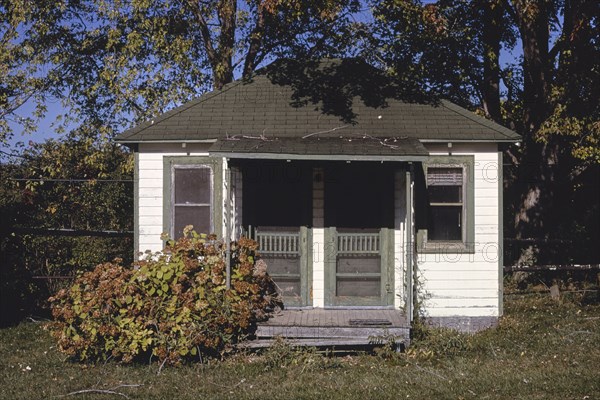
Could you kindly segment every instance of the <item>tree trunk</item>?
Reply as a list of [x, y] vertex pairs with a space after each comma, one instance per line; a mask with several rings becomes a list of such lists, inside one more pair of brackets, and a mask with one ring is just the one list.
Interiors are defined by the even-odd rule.
[[259, 51], [262, 46], [265, 24], [265, 11], [263, 4], [259, 4], [257, 7], [257, 11], [256, 24], [250, 36], [250, 43], [248, 51], [246, 55], [242, 74], [244, 78], [250, 77], [256, 66], [257, 56]]
[[[516, 184], [520, 199], [515, 211], [514, 229], [516, 238], [547, 238], [555, 224], [553, 220], [556, 215], [554, 196], [556, 183], [554, 173], [558, 154], [554, 144], [536, 141], [535, 134], [550, 113], [550, 66], [548, 42], [549, 38], [549, 9], [546, 1], [532, 2], [525, 0], [511, 0], [514, 18], [520, 34], [523, 50], [523, 112], [522, 116], [523, 136], [521, 160], [518, 170]], [[536, 262], [538, 249], [534, 248], [523, 253], [532, 259], [520, 259], [519, 262], [527, 263]]]
[[549, 40], [549, 7], [546, 1], [532, 2], [528, 0], [511, 0], [513, 6], [516, 22], [520, 33], [523, 50], [523, 106], [524, 134], [527, 140], [537, 130], [549, 114], [550, 65], [548, 44]]
[[235, 43], [236, 15], [237, 15], [237, 0], [220, 0], [217, 10], [220, 26], [220, 31], [215, 59], [212, 63], [213, 81], [214, 89], [219, 90], [226, 84], [233, 81], [233, 62], [232, 62]]
[[483, 0], [480, 5], [482, 9], [483, 27], [482, 38], [483, 50], [484, 54], [483, 59], [483, 83], [482, 87], [483, 103], [484, 110], [488, 117], [497, 122], [500, 123], [502, 119], [501, 115], [500, 100], [500, 74], [499, 57], [501, 45], [502, 31], [503, 27], [501, 27], [504, 10], [504, 6], [502, 0]]

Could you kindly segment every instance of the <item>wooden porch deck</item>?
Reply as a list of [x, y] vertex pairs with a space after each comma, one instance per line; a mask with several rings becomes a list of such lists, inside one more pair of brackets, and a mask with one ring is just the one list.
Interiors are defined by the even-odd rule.
[[410, 327], [403, 312], [390, 309], [289, 309], [284, 310], [267, 321], [257, 324], [256, 339], [248, 343], [247, 347], [252, 348], [268, 347], [274, 338], [281, 337], [292, 345], [324, 347], [353, 347], [373, 345], [379, 341], [386, 342], [393, 338], [396, 343], [406, 347], [410, 342]]

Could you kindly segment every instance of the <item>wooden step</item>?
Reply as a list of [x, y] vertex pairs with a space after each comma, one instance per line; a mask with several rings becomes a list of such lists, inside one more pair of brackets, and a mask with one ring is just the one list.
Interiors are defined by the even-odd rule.
[[292, 338], [315, 338], [322, 339], [330, 337], [345, 338], [360, 338], [364, 339], [371, 338], [383, 338], [391, 336], [404, 338], [408, 340], [410, 336], [410, 327], [350, 327], [328, 326], [287, 326], [259, 325], [255, 334], [257, 338], [271, 338], [275, 337]]
[[[367, 338], [327, 337], [329, 338], [297, 338], [295, 339], [287, 338], [283, 341], [293, 347], [310, 347], [334, 349], [341, 351], [356, 351], [383, 345], [383, 343], [374, 343]], [[238, 347], [244, 349], [262, 349], [271, 347], [277, 339], [273, 337], [268, 339], [259, 339], [247, 341], [239, 344]], [[403, 349], [409, 344], [399, 339], [395, 342], [399, 350]]]

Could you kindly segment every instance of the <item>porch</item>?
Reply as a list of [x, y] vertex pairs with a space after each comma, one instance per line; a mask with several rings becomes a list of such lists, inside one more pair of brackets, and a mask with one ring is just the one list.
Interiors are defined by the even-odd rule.
[[285, 309], [267, 321], [258, 324], [254, 339], [246, 344], [245, 348], [257, 348], [268, 347], [275, 338], [281, 338], [292, 345], [336, 348], [341, 349], [347, 347], [366, 346], [386, 343], [393, 340], [397, 347], [405, 347], [409, 345], [410, 339], [410, 325], [402, 311], [390, 309], [321, 309], [314, 308], [310, 309]]
[[269, 273], [282, 291], [285, 307], [374, 307], [411, 310], [409, 272], [412, 252], [406, 251], [412, 244], [407, 206], [412, 200], [412, 176], [408, 162], [375, 161], [277, 160], [269, 159], [228, 159], [228, 164], [226, 224], [232, 240], [243, 235], [258, 241], [260, 256], [266, 261]]
[[280, 337], [295, 345], [335, 347], [353, 347], [393, 341], [402, 347], [408, 344], [412, 311], [412, 215], [407, 211], [412, 203], [412, 162], [420, 161], [421, 157], [382, 157], [378, 155], [357, 159], [346, 156], [337, 159], [329, 155], [287, 159], [254, 153], [227, 154], [227, 166], [225, 223], [233, 239], [243, 235], [258, 241], [260, 257], [267, 263], [267, 270], [283, 295], [284, 311], [258, 326], [255, 339], [247, 347], [267, 347], [274, 338]]

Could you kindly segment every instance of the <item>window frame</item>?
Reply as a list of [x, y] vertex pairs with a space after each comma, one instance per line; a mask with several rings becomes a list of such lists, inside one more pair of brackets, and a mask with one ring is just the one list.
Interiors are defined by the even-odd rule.
[[[430, 240], [428, 237], [428, 229], [422, 229], [417, 232], [417, 239], [418, 249], [423, 253], [446, 253], [450, 254], [465, 253], [474, 253], [474, 192], [475, 188], [474, 169], [474, 156], [469, 155], [451, 156], [430, 156], [428, 160], [423, 165], [425, 191], [428, 192], [428, 168], [462, 168], [463, 172], [462, 197], [461, 240]], [[428, 212], [431, 205], [429, 200], [425, 206]]]
[[174, 238], [175, 218], [175, 169], [207, 168], [210, 170], [212, 195], [210, 207], [211, 224], [212, 232], [220, 239], [223, 235], [223, 201], [223, 160], [204, 156], [165, 156], [163, 159], [163, 198], [164, 202], [163, 209], [163, 232], [167, 232], [170, 238]]
[[[204, 164], [183, 165], [181, 164], [171, 164], [171, 186], [173, 190], [171, 190], [171, 212], [172, 217], [170, 231], [170, 236], [175, 239], [175, 229], [176, 213], [177, 207], [208, 207], [210, 219], [209, 224], [209, 232], [198, 232], [201, 233], [214, 233], [215, 221], [213, 210], [214, 206], [213, 192], [214, 194], [214, 172], [211, 166]], [[200, 170], [203, 169], [208, 169], [209, 175], [210, 203], [176, 203], [176, 176], [177, 170], [185, 171], [186, 170]]]

